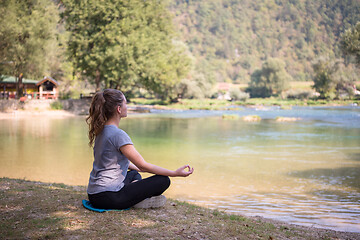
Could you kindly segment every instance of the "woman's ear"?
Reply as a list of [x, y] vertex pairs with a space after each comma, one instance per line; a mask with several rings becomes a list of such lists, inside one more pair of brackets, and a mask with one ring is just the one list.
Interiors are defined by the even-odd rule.
[[117, 106], [117, 111], [120, 115], [121, 113], [121, 107], [119, 106]]

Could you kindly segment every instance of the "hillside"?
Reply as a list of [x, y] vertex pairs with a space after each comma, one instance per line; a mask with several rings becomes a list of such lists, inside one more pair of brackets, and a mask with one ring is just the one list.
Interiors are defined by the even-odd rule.
[[179, 38], [188, 45], [189, 50], [194, 57], [197, 71], [203, 73], [207, 79], [220, 82], [225, 81], [236, 83], [245, 83], [249, 81], [251, 73], [256, 69], [260, 68], [263, 61], [269, 57], [281, 58], [285, 61], [287, 72], [297, 81], [310, 81], [312, 71], [311, 62], [319, 56], [327, 56], [341, 58], [342, 56], [338, 46], [339, 38], [345, 29], [356, 24], [360, 19], [360, 0], [323, 0], [317, 1], [301, 0], [177, 0], [171, 1], [169, 7], [174, 15], [174, 22], [179, 34]]

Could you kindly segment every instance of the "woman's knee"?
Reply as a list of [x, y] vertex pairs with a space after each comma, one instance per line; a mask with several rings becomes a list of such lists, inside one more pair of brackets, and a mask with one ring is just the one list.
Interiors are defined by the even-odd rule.
[[170, 186], [171, 182], [170, 178], [167, 176], [157, 175], [157, 176], [159, 180], [160, 182], [161, 180], [161, 186], [165, 189], [166, 189]]
[[135, 171], [135, 173], [133, 179], [133, 180], [137, 180], [138, 181], [142, 180], [142, 175], [141, 177], [140, 173], [134, 170], [131, 171]]

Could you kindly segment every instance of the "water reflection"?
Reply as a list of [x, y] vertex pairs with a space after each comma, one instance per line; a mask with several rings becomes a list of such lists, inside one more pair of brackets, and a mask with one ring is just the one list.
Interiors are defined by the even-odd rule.
[[[84, 174], [88, 174], [92, 159], [85, 142], [86, 138], [86, 127], [83, 123], [83, 119], [51, 119], [36, 117], [37, 118], [24, 119], [0, 120], [0, 158], [0, 162], [2, 166], [0, 169], [0, 176], [19, 178], [23, 178], [48, 182], [61, 182], [69, 184], [78, 184], [85, 185]], [[86, 173], [81, 170], [86, 168]]]
[[[356, 231], [360, 232], [360, 168], [360, 115], [358, 109], [324, 109], [304, 108], [300, 110], [282, 111], [276, 108], [269, 111], [259, 111], [248, 109], [231, 112], [241, 116], [258, 114], [264, 119], [259, 122], [251, 123], [238, 120], [225, 120], [221, 118], [223, 111], [180, 111], [131, 117], [120, 122], [120, 127], [128, 132], [139, 152], [150, 162], [172, 169], [189, 162], [196, 168], [195, 174], [185, 179], [174, 178], [172, 186], [166, 194], [171, 197], [194, 202], [202, 205], [221, 208], [227, 211], [251, 215], [257, 215], [289, 221], [295, 223], [327, 227], [339, 230]], [[79, 185], [87, 185], [92, 162], [92, 151], [87, 144], [87, 127], [83, 118], [47, 119], [31, 119], [0, 120], [0, 176]], [[301, 117], [302, 121], [285, 123], [275, 122], [278, 115], [292, 117]]]
[[303, 171], [290, 173], [290, 175], [296, 177], [312, 179], [323, 182], [325, 184], [333, 185], [341, 187], [345, 187], [346, 186], [351, 188], [355, 188], [360, 191], [360, 166], [356, 165], [351, 167], [343, 167], [332, 169], [321, 168], [319, 169], [311, 169]]

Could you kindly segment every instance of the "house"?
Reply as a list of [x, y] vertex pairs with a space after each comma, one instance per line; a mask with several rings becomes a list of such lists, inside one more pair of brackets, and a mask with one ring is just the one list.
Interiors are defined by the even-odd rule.
[[[34, 99], [57, 99], [59, 94], [58, 93], [58, 85], [59, 85], [57, 81], [50, 77], [44, 77], [41, 81], [22, 78], [22, 82], [24, 91], [24, 96]], [[10, 76], [2, 76], [2, 79], [0, 79], [0, 98], [16, 98], [16, 90], [17, 78]]]
[[37, 82], [36, 85], [38, 88], [37, 97], [35, 98], [40, 99], [57, 99], [59, 94], [58, 93], [58, 88], [57, 90], [58, 85], [57, 81], [50, 77], [44, 77], [41, 81]]

